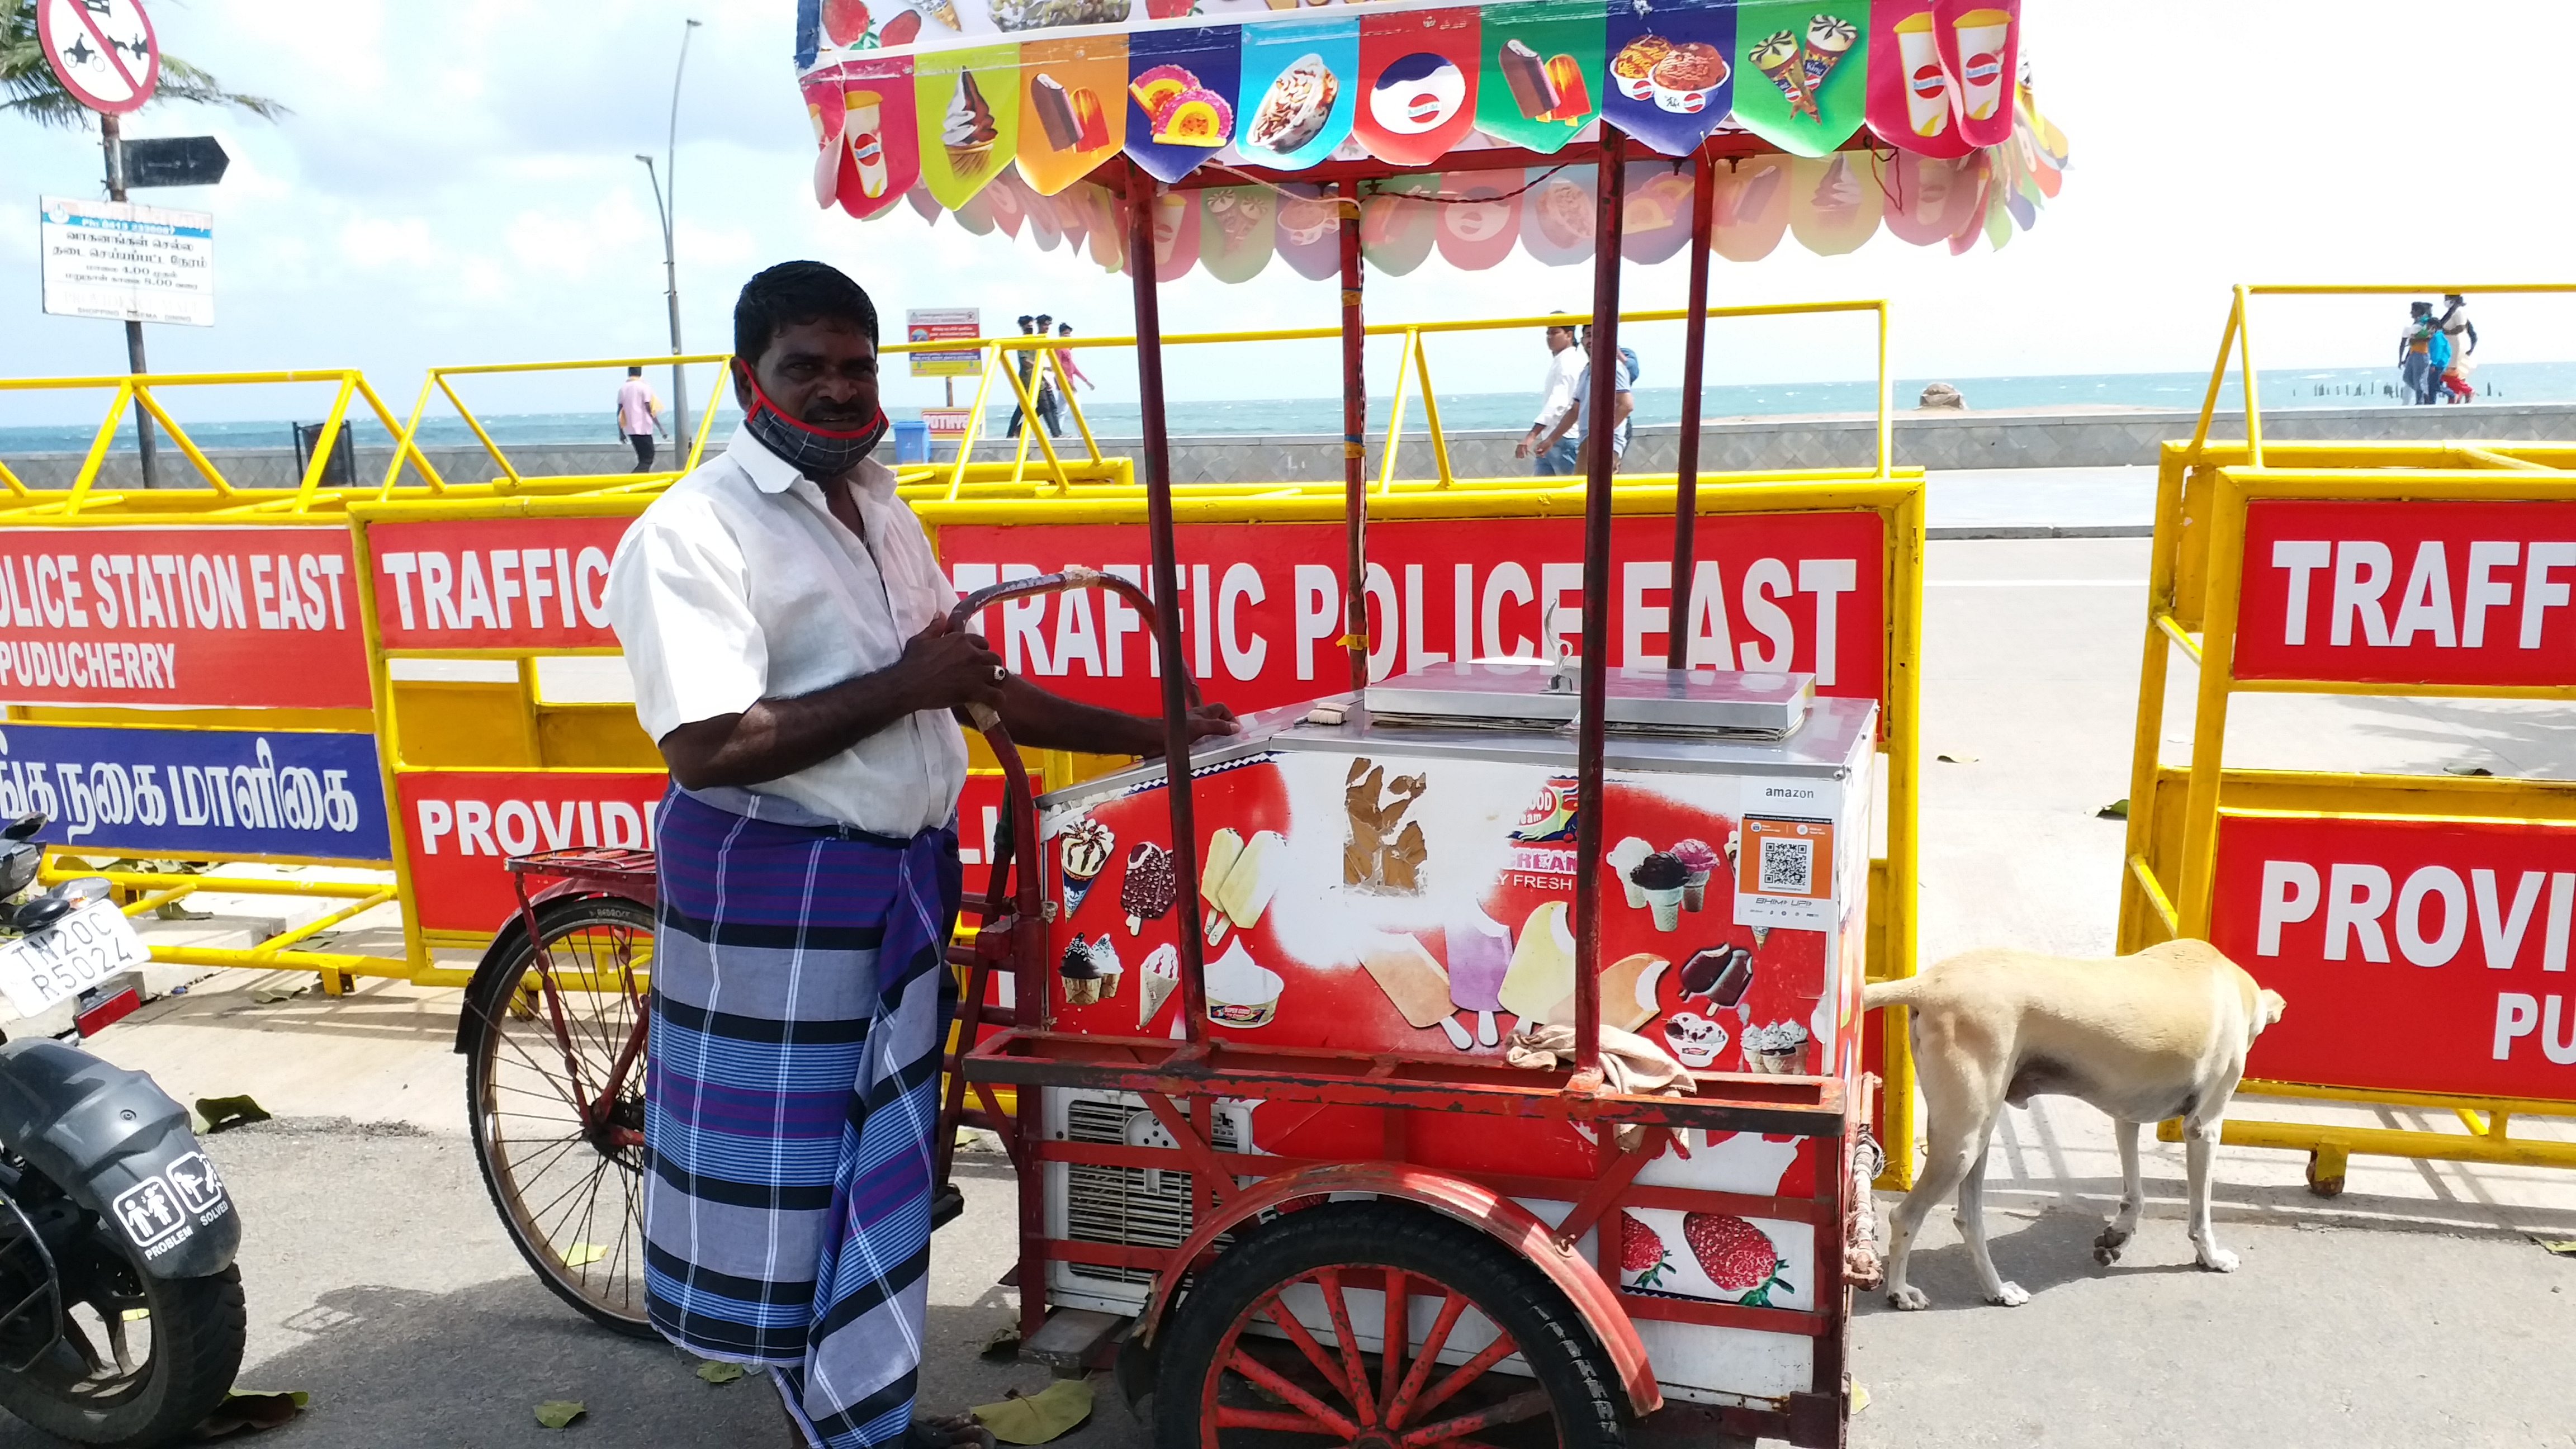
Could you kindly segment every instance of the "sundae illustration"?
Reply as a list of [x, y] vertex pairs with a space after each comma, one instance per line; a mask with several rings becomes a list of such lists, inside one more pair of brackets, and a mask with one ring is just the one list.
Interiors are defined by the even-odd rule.
[[1279, 867], [1286, 854], [1286, 840], [1275, 831], [1259, 831], [1247, 842], [1229, 826], [1211, 833], [1201, 864], [1201, 896], [1207, 907], [1204, 934], [1210, 947], [1221, 943], [1228, 929], [1249, 930], [1257, 925], [1277, 891]]
[[1103, 823], [1086, 817], [1068, 826], [1061, 836], [1059, 844], [1064, 912], [1068, 919], [1077, 911], [1111, 857], [1115, 844], [1115, 834]]
[[1467, 1032], [1455, 1017], [1449, 973], [1415, 936], [1369, 932], [1359, 951], [1362, 966], [1412, 1028], [1442, 1027], [1455, 1047], [1465, 1051], [1472, 1044]]
[[1730, 1041], [1724, 1025], [1691, 1012], [1679, 1012], [1666, 1023], [1665, 1038], [1677, 1059], [1685, 1066], [1695, 1070], [1709, 1069]]
[[1810, 1038], [1806, 1027], [1794, 1021], [1783, 1021], [1764, 1026], [1747, 1028], [1742, 1035], [1742, 1046], [1749, 1066], [1754, 1072], [1778, 1075], [1806, 1075]]
[[1206, 1015], [1213, 1024], [1253, 1029], [1267, 1024], [1274, 1018], [1284, 983], [1279, 975], [1253, 960], [1238, 936], [1224, 953], [1206, 967]]
[[1176, 893], [1175, 873], [1168, 852], [1157, 844], [1147, 841], [1137, 843], [1128, 856], [1119, 901], [1131, 936], [1139, 933], [1144, 922], [1160, 919], [1172, 909]]
[[1428, 787], [1424, 776], [1416, 775], [1386, 779], [1384, 769], [1365, 758], [1355, 759], [1346, 777], [1345, 799], [1349, 833], [1345, 851], [1345, 884], [1372, 893], [1418, 895], [1423, 887], [1420, 872], [1427, 851], [1420, 823], [1403, 821], [1403, 816]]
[[1320, 55], [1308, 54], [1281, 71], [1250, 118], [1243, 144], [1285, 156], [1298, 150], [1319, 136], [1337, 98], [1339, 82]]
[[1146, 1028], [1178, 985], [1179, 975], [1179, 958], [1177, 948], [1169, 943], [1155, 947], [1140, 964], [1139, 1031]]
[[[1448, 980], [1451, 1002], [1457, 1009], [1476, 1012], [1478, 1021], [1475, 1039], [1487, 1048], [1499, 1043], [1495, 1014], [1502, 1009], [1501, 992], [1513, 956], [1512, 939], [1508, 928], [1492, 920], [1483, 910], [1471, 905], [1447, 926]], [[1464, 1049], [1461, 1032], [1452, 1031], [1452, 1040]]]
[[1631, 99], [1648, 99], [1651, 93], [1651, 77], [1655, 68], [1673, 49], [1672, 42], [1654, 35], [1645, 35], [1632, 40], [1613, 56], [1609, 67], [1615, 87]]
[[994, 114], [971, 72], [959, 71], [957, 86], [943, 117], [941, 137], [953, 171], [962, 177], [978, 173], [987, 165], [998, 133]]
[[1690, 874], [1688, 867], [1674, 853], [1658, 851], [1649, 854], [1630, 872], [1629, 879], [1645, 897], [1658, 931], [1669, 932], [1677, 930], [1684, 897]]
[[1654, 67], [1649, 76], [1649, 93], [1661, 109], [1684, 114], [1697, 114], [1707, 107], [1716, 89], [1724, 83], [1729, 73], [1729, 66], [1714, 46], [1699, 42], [1676, 44]]

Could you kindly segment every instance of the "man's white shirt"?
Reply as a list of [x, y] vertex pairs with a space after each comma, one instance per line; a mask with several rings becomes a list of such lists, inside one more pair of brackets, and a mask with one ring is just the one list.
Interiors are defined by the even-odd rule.
[[1535, 425], [1543, 434], [1554, 427], [1577, 402], [1576, 379], [1584, 364], [1585, 353], [1578, 347], [1567, 347], [1551, 355], [1541, 410]]
[[[761, 698], [805, 695], [896, 664], [907, 641], [958, 600], [916, 517], [896, 495], [894, 474], [872, 460], [861, 463], [852, 489], [865, 530], [864, 543], [834, 519], [820, 487], [740, 429], [725, 451], [673, 485], [629, 529], [612, 560], [606, 604], [633, 679], [639, 722], [656, 742], [682, 724], [746, 711]], [[748, 788], [695, 791], [724, 809], [789, 824], [841, 824], [900, 839], [949, 822], [966, 775], [967, 751], [959, 726], [946, 711], [920, 711], [805, 770]]]

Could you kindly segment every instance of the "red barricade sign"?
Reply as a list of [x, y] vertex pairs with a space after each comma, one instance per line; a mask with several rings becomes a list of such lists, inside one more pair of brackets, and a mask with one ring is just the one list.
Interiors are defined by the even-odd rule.
[[2489, 501], [2405, 502], [2258, 499], [2249, 504], [2233, 673], [2240, 679], [2296, 679], [2380, 684], [2547, 685], [2576, 684], [2576, 680], [2576, 502]]
[[185, 528], [0, 528], [0, 701], [19, 704], [79, 704], [211, 708], [371, 708], [372, 691], [346, 527], [209, 527]]
[[2571, 922], [2576, 922], [2576, 825], [2523, 822], [2221, 815], [2219, 823], [2211, 941], [2289, 1003], [2284, 1019], [2263, 1033], [2248, 1063], [2248, 1077], [2368, 1089], [2576, 1100], [2576, 977], [2569, 974]]
[[369, 527], [379, 628], [386, 648], [617, 647], [605, 608], [606, 576], [616, 545], [633, 520], [622, 516], [375, 523]]
[[[1814, 671], [1820, 693], [1877, 698], [1885, 662], [1884, 527], [1877, 513], [1841, 511], [1705, 517], [1700, 524], [1688, 622], [1692, 663], [1730, 669]], [[1452, 658], [1541, 657], [1549, 633], [1580, 653], [1583, 521], [1571, 518], [1376, 522], [1368, 528], [1371, 675], [1376, 678]], [[1185, 524], [1176, 530], [1190, 668], [1207, 695], [1243, 710], [1276, 706], [1347, 689], [1343, 594], [1345, 536], [1340, 524]], [[1159, 656], [1141, 612], [1109, 594], [1075, 592], [1003, 603], [976, 621], [1014, 669], [1072, 698], [1139, 712], [1158, 709]], [[1143, 582], [1148, 541], [1143, 525], [943, 526], [936, 540], [960, 592], [1081, 562]], [[1669, 519], [1625, 516], [1612, 524], [1611, 664], [1662, 664], [1675, 611]]]
[[[399, 815], [409, 857], [412, 909], [423, 930], [489, 934], [506, 921], [517, 904], [506, 862], [510, 856], [573, 846], [653, 847], [656, 810], [669, 785], [666, 774], [650, 771], [429, 771], [405, 771], [396, 776]], [[967, 778], [957, 812], [966, 897], [982, 898], [1003, 797], [1001, 776], [977, 772]]]

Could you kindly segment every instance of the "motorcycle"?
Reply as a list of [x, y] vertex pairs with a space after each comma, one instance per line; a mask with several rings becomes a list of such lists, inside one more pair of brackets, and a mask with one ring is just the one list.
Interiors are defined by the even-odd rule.
[[[240, 1235], [238, 1214], [193, 1131], [190, 1114], [142, 1073], [118, 1068], [64, 1041], [0, 1038], [0, 1316], [0, 1408], [61, 1439], [113, 1449], [149, 1449], [178, 1442], [224, 1400], [238, 1370], [245, 1342], [245, 1306], [235, 1257]], [[67, 880], [20, 900], [42, 869], [44, 816], [28, 816], [0, 830], [0, 903], [0, 915], [21, 934], [0, 945], [0, 989], [30, 1016], [89, 991], [149, 957], [100, 877]]]

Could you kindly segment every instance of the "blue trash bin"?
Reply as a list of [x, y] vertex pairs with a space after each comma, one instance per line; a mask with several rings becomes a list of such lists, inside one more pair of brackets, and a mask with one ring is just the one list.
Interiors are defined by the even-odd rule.
[[928, 427], [924, 420], [899, 420], [892, 423], [897, 465], [919, 464], [928, 462]]

